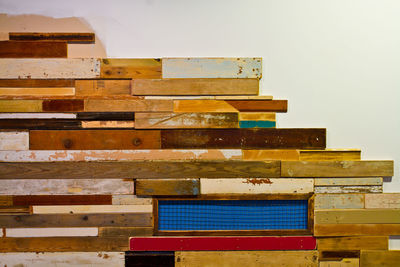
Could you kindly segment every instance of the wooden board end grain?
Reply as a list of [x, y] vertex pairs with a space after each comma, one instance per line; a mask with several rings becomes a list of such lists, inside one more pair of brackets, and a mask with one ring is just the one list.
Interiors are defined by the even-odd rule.
[[141, 196], [187, 196], [192, 196], [200, 194], [200, 183], [199, 179], [164, 179], [160, 180], [156, 179], [137, 179], [135, 182], [135, 191], [136, 195]]

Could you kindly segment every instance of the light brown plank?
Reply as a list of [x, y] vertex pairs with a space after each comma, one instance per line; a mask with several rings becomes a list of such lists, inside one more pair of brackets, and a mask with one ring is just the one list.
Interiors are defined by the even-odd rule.
[[398, 267], [400, 262], [400, 251], [380, 251], [364, 250], [366, 251], [361, 251], [360, 260], [360, 266], [363, 267], [374, 267], [378, 266], [391, 267]]
[[106, 59], [102, 59], [101, 64], [101, 70], [100, 77], [102, 78], [125, 79], [123, 78], [136, 79], [157, 79], [161, 78], [161, 59], [114, 59], [108, 58]]
[[183, 196], [200, 195], [200, 183], [199, 179], [165, 179], [161, 180], [153, 179], [137, 179], [135, 182], [135, 191], [136, 195], [147, 195], [152, 196], [150, 195], [161, 196]]
[[222, 100], [174, 100], [173, 103], [174, 107], [173, 108], [173, 112], [179, 113], [178, 112], [190, 113], [194, 112], [221, 113], [236, 113], [239, 111], [224, 101]]
[[394, 209], [400, 209], [400, 193], [386, 193], [384, 194], [366, 194], [365, 197], [365, 208], [370, 209], [378, 208], [383, 209], [383, 208]]
[[319, 263], [319, 267], [359, 267], [359, 259], [357, 258], [347, 258], [337, 261], [320, 261]]
[[359, 150], [339, 150], [335, 149], [337, 150], [302, 150], [298, 151], [300, 152], [299, 160], [304, 161], [352, 161], [361, 160], [361, 151]]
[[337, 237], [317, 238], [317, 246], [318, 250], [362, 250], [366, 249], [377, 250], [388, 250], [388, 236], [364, 236], [362, 237]]
[[40, 42], [20, 41], [16, 42], [12, 41], [0, 41], [0, 58], [67, 58], [68, 51], [66, 42]]
[[0, 100], [0, 112], [42, 112], [42, 100]]
[[173, 100], [138, 100], [134, 99], [130, 100], [117, 100], [85, 99], [85, 111], [88, 112], [173, 112]]
[[133, 121], [82, 121], [82, 128], [134, 128], [135, 126], [135, 122]]
[[115, 205], [152, 205], [153, 201], [152, 202], [153, 198], [151, 197], [140, 197], [130, 194], [132, 195], [113, 195], [112, 198], [112, 204]]
[[364, 195], [362, 194], [316, 194], [314, 206], [315, 210], [328, 209], [360, 209], [364, 208]]
[[19, 88], [5, 87], [1, 87], [0, 90], [0, 95], [5, 96], [28, 96], [32, 95], [37, 96], [68, 96], [75, 95], [75, 89], [72, 87], [66, 87], [44, 88]]
[[363, 178], [315, 178], [315, 186], [354, 186], [373, 185], [380, 185], [380, 187], [383, 183], [383, 178], [381, 177], [367, 177]]
[[75, 83], [76, 96], [97, 96], [118, 95], [130, 95], [131, 88], [130, 87], [130, 80], [76, 80]]
[[99, 236], [102, 237], [123, 237], [142, 236], [152, 236], [153, 234], [153, 228], [151, 227], [99, 227]]
[[243, 150], [243, 160], [299, 160], [299, 151], [297, 150], [285, 149], [273, 149], [271, 150]]
[[317, 236], [361, 236], [380, 235], [384, 236], [395, 235], [400, 235], [400, 224], [316, 224], [314, 227], [314, 235]]
[[323, 210], [315, 211], [315, 223], [318, 224], [363, 224], [361, 223], [377, 224], [384, 223], [389, 224], [400, 223], [400, 209], [349, 209], [347, 210]]

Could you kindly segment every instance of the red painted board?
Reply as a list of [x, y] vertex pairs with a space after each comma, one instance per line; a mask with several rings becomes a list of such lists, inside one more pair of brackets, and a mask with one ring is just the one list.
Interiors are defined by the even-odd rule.
[[258, 237], [130, 237], [130, 250], [137, 251], [212, 251], [245, 250], [311, 250], [316, 249], [316, 239], [311, 236], [286, 236], [282, 237], [266, 236], [262, 236]]

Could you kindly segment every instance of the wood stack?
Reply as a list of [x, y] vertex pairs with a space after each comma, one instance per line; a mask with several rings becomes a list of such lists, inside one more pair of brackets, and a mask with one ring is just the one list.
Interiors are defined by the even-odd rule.
[[[98, 266], [186, 266], [231, 266], [235, 264], [256, 266], [398, 266], [400, 251], [388, 251], [388, 235], [400, 235], [400, 194], [382, 194], [383, 177], [393, 176], [393, 161], [362, 161], [359, 149], [326, 150], [326, 129], [276, 129], [276, 112], [287, 112], [287, 101], [259, 95], [259, 81], [262, 75], [260, 58], [245, 58], [73, 59], [67, 57], [67, 45], [94, 42], [94, 33], [9, 33], [10, 41], [0, 41], [0, 226], [2, 233], [0, 240], [0, 262], [4, 265], [42, 266], [52, 263], [82, 266], [89, 263]], [[158, 227], [158, 200], [174, 199], [182, 200], [308, 200], [308, 229], [283, 231], [271, 230], [161, 231]]]

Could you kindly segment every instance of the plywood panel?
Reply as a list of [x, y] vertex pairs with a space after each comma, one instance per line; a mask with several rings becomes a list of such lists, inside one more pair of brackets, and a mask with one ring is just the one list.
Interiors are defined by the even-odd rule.
[[0, 132], [0, 150], [28, 150], [29, 148], [29, 133], [27, 132], [15, 132], [9, 131], [11, 132]]
[[351, 209], [349, 210], [321, 210], [315, 212], [315, 224], [333, 224], [335, 223], [340, 224], [363, 224], [361, 223], [378, 224], [383, 223], [392, 224], [400, 222], [400, 209]]
[[81, 96], [97, 96], [118, 95], [130, 95], [131, 89], [130, 80], [76, 80], [75, 83], [76, 95]]
[[232, 106], [236, 109], [241, 112], [287, 112], [287, 100], [226, 100], [226, 104], [227, 103]]
[[366, 177], [364, 178], [315, 178], [315, 186], [354, 186], [373, 185], [382, 185], [383, 183], [383, 178], [381, 177]]
[[58, 205], [56, 206], [32, 206], [32, 213], [35, 214], [81, 214], [104, 213], [144, 213], [146, 212], [151, 213], [153, 209], [152, 205], [84, 205], [64, 206]]
[[0, 41], [0, 58], [66, 58], [68, 53], [67, 46], [67, 42], [37, 42], [21, 41], [17, 42], [11, 41]]
[[394, 267], [399, 266], [400, 258], [400, 251], [382, 251], [364, 250], [366, 251], [361, 251], [360, 260], [360, 266], [365, 267], [373, 267], [377, 266]]
[[318, 238], [317, 243], [318, 250], [361, 250], [365, 249], [388, 250], [388, 237], [382, 236], [367, 236], [363, 237], [340, 237]]
[[225, 101], [221, 100], [173, 100], [174, 107], [173, 108], [173, 112], [178, 113], [191, 113], [195, 112], [220, 113], [236, 113], [239, 111]]
[[45, 33], [33, 32], [9, 32], [9, 39], [15, 41], [55, 41], [59, 42], [61, 41], [71, 43], [95, 43], [95, 33], [83, 33], [81, 32], [77, 33], [65, 32], [67, 33], [59, 32], [55, 32], [51, 33], [49, 32]]
[[314, 235], [317, 236], [361, 236], [380, 235], [384, 236], [395, 235], [400, 235], [400, 224], [317, 224], [314, 228]]
[[42, 100], [0, 100], [0, 112], [42, 112]]
[[133, 79], [157, 79], [161, 78], [161, 59], [114, 59], [108, 58], [101, 60], [101, 72], [100, 77], [102, 78], [121, 79], [126, 78]]
[[173, 112], [173, 100], [138, 100], [134, 99], [130, 100], [112, 100], [90, 99], [86, 99], [85, 102], [85, 111], [88, 112], [150, 112]]
[[136, 236], [152, 236], [153, 234], [153, 228], [151, 227], [99, 227], [99, 236], [106, 237], [114, 237], [123, 236], [127, 237]]
[[364, 195], [362, 194], [316, 194], [315, 201], [315, 210], [326, 209], [360, 209], [364, 208]]
[[323, 160], [329, 161], [333, 160], [338, 161], [352, 161], [361, 160], [361, 151], [359, 150], [354, 150], [350, 149], [348, 150], [300, 150], [300, 155], [299, 160], [304, 161], [325, 161]]
[[378, 185], [380, 186], [315, 186], [315, 193], [382, 193], [383, 189], [382, 185]]
[[9, 237], [60, 237], [65, 236], [63, 237], [70, 236], [98, 236], [98, 227], [87, 227], [85, 228], [6, 228], [6, 236]]
[[153, 179], [137, 179], [135, 182], [135, 191], [136, 195], [140, 195], [171, 196], [175, 195], [179, 196], [183, 196], [200, 195], [200, 183], [199, 179], [165, 179], [161, 180]]
[[372, 209], [377, 208], [400, 209], [400, 193], [387, 193], [383, 194], [366, 194], [365, 197], [365, 208]]

